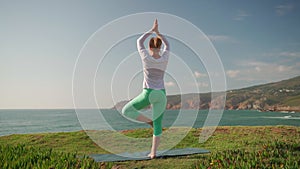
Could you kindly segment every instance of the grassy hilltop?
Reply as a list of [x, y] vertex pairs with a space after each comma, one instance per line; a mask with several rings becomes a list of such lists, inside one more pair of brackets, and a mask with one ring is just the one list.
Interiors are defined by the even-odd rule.
[[[0, 169], [13, 168], [36, 168], [40, 169], [63, 168], [73, 169], [100, 168], [102, 169], [107, 168], [121, 169], [126, 168], [134, 168], [138, 169], [155, 168], [167, 169], [172, 168], [176, 169], [187, 168], [208, 168], [212, 169], [217, 168], [241, 168], [245, 169], [274, 168], [290, 168], [295, 169], [300, 167], [300, 128], [289, 126], [276, 126], [272, 127], [268, 126], [261, 127], [218, 127], [212, 136], [204, 143], [199, 143], [199, 137], [201, 129], [191, 129], [184, 139], [180, 141], [176, 148], [196, 147], [203, 148], [210, 150], [211, 154], [204, 154], [170, 158], [139, 161], [115, 162], [107, 162], [97, 163], [87, 157], [88, 154], [101, 153], [107, 153], [105, 150], [97, 146], [83, 131], [75, 132], [52, 133], [30, 134], [18, 134], [0, 137]], [[152, 137], [152, 133], [151, 129], [139, 129], [137, 130], [127, 131], [121, 132], [129, 137]]]

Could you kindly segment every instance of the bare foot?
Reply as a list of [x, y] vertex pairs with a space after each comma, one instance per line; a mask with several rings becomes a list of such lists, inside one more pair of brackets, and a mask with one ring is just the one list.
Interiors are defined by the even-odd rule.
[[156, 155], [151, 153], [147, 155], [149, 156], [148, 157], [152, 159], [153, 159], [157, 156]]

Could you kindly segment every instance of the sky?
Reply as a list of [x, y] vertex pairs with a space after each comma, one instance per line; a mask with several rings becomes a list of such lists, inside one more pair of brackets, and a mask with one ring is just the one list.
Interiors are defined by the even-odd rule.
[[[142, 77], [141, 66], [137, 53], [131, 53], [135, 50], [137, 35], [129, 37], [110, 49], [103, 62], [95, 72], [94, 90], [94, 98], [84, 98], [84, 91], [79, 95], [74, 94], [73, 74], [81, 51], [89, 38], [102, 27], [121, 17], [144, 12], [156, 12], [170, 14], [184, 19], [195, 26], [207, 36], [218, 54], [226, 76], [226, 86], [228, 90], [235, 89], [287, 79], [300, 75], [300, 1], [294, 0], [265, 0], [241, 1], [237, 0], [219, 1], [214, 0], [200, 1], [175, 1], [171, 0], [159, 1], [154, 0], [150, 1], [125, 0], [121, 1], [112, 0], [108, 1], [88, 1], [70, 0], [60, 1], [56, 0], [50, 1], [26, 0], [28, 1], [0, 0], [0, 109], [21, 109], [94, 108], [93, 104], [85, 103], [81, 106], [73, 103], [74, 97], [80, 97], [84, 100], [95, 99], [98, 104], [99, 108], [108, 108], [113, 106], [116, 102], [134, 97], [142, 90]], [[207, 65], [192, 59], [198, 57], [182, 42], [168, 36], [174, 56], [170, 58], [168, 69], [165, 79], [167, 95], [193, 92], [195, 88], [201, 93], [211, 91], [210, 76], [206, 69]], [[162, 32], [167, 34], [172, 31], [166, 24], [158, 22]], [[132, 23], [111, 31], [112, 34], [121, 31], [138, 23]], [[150, 29], [153, 21], [149, 19], [149, 24], [143, 25]], [[191, 32], [182, 32], [183, 36], [190, 36]], [[79, 83], [87, 83], [83, 78]], [[104, 83], [112, 80], [113, 83]], [[138, 34], [146, 30], [142, 29]], [[85, 67], [88, 71], [88, 63]], [[184, 26], [179, 28], [184, 30]], [[104, 45], [99, 44], [99, 48]]]

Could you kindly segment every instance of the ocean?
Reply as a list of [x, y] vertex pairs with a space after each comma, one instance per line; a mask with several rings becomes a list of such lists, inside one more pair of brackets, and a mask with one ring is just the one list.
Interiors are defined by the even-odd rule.
[[[136, 123], [126, 119], [116, 110], [112, 110], [106, 109], [102, 110], [80, 109], [80, 116], [77, 116], [75, 109], [48, 109], [36, 110], [38, 109], [30, 110], [29, 109], [23, 110], [18, 109], [16, 110], [6, 110], [2, 109], [0, 112], [0, 136], [14, 134], [56, 132], [62, 132], [77, 131], [85, 129], [108, 129], [107, 124], [109, 124], [109, 129], [114, 130], [123, 130], [141, 128], [149, 128], [148, 125], [141, 123]], [[260, 112], [251, 110], [225, 110], [219, 123], [218, 126], [264, 126], [271, 125], [269, 126], [281, 125], [300, 126], [300, 113], [266, 112]], [[192, 126], [196, 128], [204, 127], [203, 126], [208, 114], [208, 110], [193, 111], [189, 110], [184, 110], [180, 112], [177, 110], [167, 110], [164, 115], [163, 124], [164, 127], [177, 126]], [[193, 117], [192, 122], [190, 117]], [[104, 123], [105, 120], [108, 123]], [[102, 115], [100, 119], [100, 114]]]

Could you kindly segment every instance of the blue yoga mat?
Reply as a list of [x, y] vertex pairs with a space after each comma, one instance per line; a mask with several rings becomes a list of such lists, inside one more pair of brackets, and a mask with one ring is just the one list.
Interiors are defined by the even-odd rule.
[[[92, 158], [97, 162], [105, 162], [120, 161], [139, 160], [147, 160], [151, 158], [147, 157], [148, 153], [149, 155], [149, 151], [144, 151], [146, 152], [142, 152], [128, 153], [129, 152], [118, 154], [94, 154], [88, 155]], [[166, 151], [157, 151], [157, 157], [155, 158], [163, 158], [170, 157], [183, 156], [195, 154], [201, 154], [210, 153], [210, 151], [204, 149], [194, 148], [184, 148], [182, 149], [173, 149]]]

